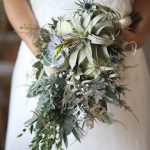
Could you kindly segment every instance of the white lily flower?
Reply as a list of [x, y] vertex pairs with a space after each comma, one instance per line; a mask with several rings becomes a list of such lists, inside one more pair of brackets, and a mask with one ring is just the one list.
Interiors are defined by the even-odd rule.
[[57, 25], [56, 29], [59, 34], [63, 35], [68, 34], [73, 32], [73, 28], [71, 24], [70, 22], [69, 24], [69, 22], [62, 19], [59, 19]]
[[126, 16], [128, 17], [125, 17], [119, 20], [120, 25], [121, 23], [121, 28], [123, 29], [127, 28], [132, 24], [132, 20], [130, 16]]

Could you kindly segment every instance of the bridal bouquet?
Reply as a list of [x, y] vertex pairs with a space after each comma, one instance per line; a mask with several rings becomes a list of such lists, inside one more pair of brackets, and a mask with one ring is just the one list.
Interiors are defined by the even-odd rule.
[[30, 145], [29, 145], [32, 150], [50, 150], [54, 146], [59, 150], [63, 150], [63, 143], [68, 147], [68, 135], [73, 134], [76, 139], [80, 141], [85, 132], [84, 127], [93, 128], [96, 121], [101, 121], [99, 122], [110, 124], [114, 121], [109, 114], [108, 105], [109, 103], [116, 106], [123, 107], [124, 109], [129, 111], [134, 115], [131, 109], [123, 99], [125, 94], [128, 89], [125, 84], [121, 84], [122, 74], [127, 67], [124, 61], [126, 57], [124, 52], [128, 45], [135, 54], [136, 48], [136, 42], [125, 42], [122, 37], [123, 29], [129, 26], [132, 22], [133, 15], [122, 19], [120, 15], [112, 9], [93, 2], [92, 0], [76, 2], [79, 7], [73, 14], [72, 20], [68, 20], [63, 17], [59, 17], [53, 20], [44, 27], [40, 29], [39, 39], [36, 45], [40, 48], [41, 52], [37, 57], [38, 61], [33, 65], [35, 74], [35, 80], [29, 89], [27, 96], [29, 98], [36, 97], [38, 100], [37, 106], [33, 113], [33, 117], [25, 123], [26, 127], [23, 131], [24, 133], [28, 128], [34, 137]]

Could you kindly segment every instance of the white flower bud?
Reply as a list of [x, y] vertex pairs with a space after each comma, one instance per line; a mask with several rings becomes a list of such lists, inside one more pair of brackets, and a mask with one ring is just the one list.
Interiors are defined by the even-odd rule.
[[62, 35], [72, 33], [73, 31], [73, 29], [71, 23], [69, 23], [69, 22], [62, 19], [58, 20], [58, 21], [56, 29], [58, 33]]

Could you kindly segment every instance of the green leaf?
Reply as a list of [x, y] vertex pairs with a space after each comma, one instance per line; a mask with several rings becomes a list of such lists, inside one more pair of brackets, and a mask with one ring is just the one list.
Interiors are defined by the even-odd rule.
[[91, 15], [87, 12], [86, 11], [82, 14], [83, 22], [82, 26], [86, 29], [90, 23], [91, 19]]
[[23, 134], [20, 134], [17, 136], [18, 138], [23, 136]]
[[102, 98], [105, 102], [106, 101], [112, 104], [118, 105], [119, 104], [118, 99], [115, 93], [115, 91], [114, 93], [111, 89], [107, 88], [106, 87], [106, 91], [105, 96], [104, 94]]
[[44, 50], [47, 50], [48, 44], [49, 43], [43, 43], [41, 48]]
[[92, 81], [92, 83], [101, 83], [105, 81], [105, 79], [103, 77], [99, 76], [97, 78]]
[[109, 56], [108, 50], [106, 46], [102, 46], [102, 50], [104, 55], [107, 59], [110, 59], [110, 54]]
[[26, 129], [23, 129], [23, 132], [26, 132]]
[[70, 58], [66, 57], [64, 62], [59, 68], [58, 66], [56, 67], [50, 68], [52, 67], [47, 67], [47, 73], [50, 74], [56, 73], [64, 70], [69, 66], [69, 59]]
[[64, 118], [63, 127], [66, 135], [68, 135], [72, 132], [74, 124], [74, 116], [72, 115], [68, 115]]
[[42, 107], [45, 103], [49, 101], [49, 97], [44, 96], [46, 95], [41, 95], [41, 96], [37, 104], [39, 106], [37, 107]]
[[25, 125], [26, 126], [30, 126], [28, 125], [32, 124], [37, 121], [38, 118], [37, 115], [33, 114], [33, 117], [24, 123]]
[[94, 71], [96, 69], [92, 68], [88, 68], [84, 73], [86, 75], [91, 75]]
[[66, 147], [67, 149], [68, 147], [68, 139], [66, 134], [64, 133], [63, 137], [64, 143]]
[[43, 40], [47, 43], [50, 41], [50, 34], [48, 30], [43, 28], [42, 28], [40, 32], [40, 35]]
[[105, 113], [102, 117], [103, 122], [105, 123], [112, 124], [112, 121], [110, 117]]
[[41, 59], [41, 54], [39, 54], [35, 56], [37, 59]]
[[[106, 20], [102, 22], [97, 23], [94, 28], [94, 32], [96, 35], [100, 35], [103, 30], [106, 29], [106, 31], [105, 30], [106, 34], [108, 34], [106, 31], [109, 31], [110, 33], [113, 33], [112, 29], [113, 30], [114, 25], [112, 24], [112, 20]], [[114, 30], [115, 30], [115, 29]], [[111, 32], [110, 31], [111, 31]]]
[[90, 34], [92, 30], [97, 23], [105, 17], [105, 14], [100, 14], [96, 16], [95, 16], [91, 22], [87, 29], [87, 30]]
[[93, 61], [92, 50], [90, 41], [86, 41], [85, 44], [86, 45], [85, 50], [88, 61], [92, 64], [93, 64]]
[[51, 61], [50, 58], [48, 58], [45, 54], [43, 57], [43, 64], [46, 66], [50, 66], [51, 65]]
[[76, 13], [72, 19], [72, 23], [75, 29], [78, 33], [82, 33], [86, 31], [85, 30], [82, 26], [82, 23], [84, 22], [82, 22], [80, 14]]
[[33, 124], [32, 124], [29, 129], [31, 134], [32, 134], [33, 130]]
[[56, 58], [61, 51], [62, 51], [63, 45], [59, 44], [55, 46], [55, 54], [53, 55], [53, 59], [57, 59]]
[[72, 132], [76, 139], [80, 142], [81, 142], [80, 138], [75, 128], [73, 128]]
[[78, 49], [74, 51], [70, 54], [69, 62], [69, 66], [70, 65], [72, 69], [74, 68], [76, 64], [79, 51], [79, 49]]
[[81, 49], [79, 53], [78, 60], [78, 65], [79, 65], [84, 61], [86, 57], [85, 53], [85, 49]]
[[59, 131], [60, 142], [61, 141], [63, 140], [64, 130], [62, 126]]
[[60, 85], [65, 85], [66, 84], [66, 80], [63, 78], [57, 77], [56, 81], [55, 79], [55, 84], [59, 85], [62, 86]]
[[36, 96], [37, 95], [34, 88], [33, 90], [32, 87], [30, 87], [27, 94], [27, 98], [31, 98]]
[[37, 120], [36, 127], [36, 129], [40, 129], [43, 128], [44, 124], [43, 126], [43, 123], [40, 118]]
[[105, 37], [94, 36], [96, 35], [92, 34], [90, 36], [89, 34], [87, 38], [91, 41], [92, 44], [105, 45], [109, 45], [113, 44], [114, 40], [115, 39], [109, 36]]

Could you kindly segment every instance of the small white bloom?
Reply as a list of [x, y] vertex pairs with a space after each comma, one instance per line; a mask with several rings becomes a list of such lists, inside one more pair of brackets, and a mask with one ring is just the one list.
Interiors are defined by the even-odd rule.
[[58, 84], [55, 84], [55, 87], [58, 88]]
[[63, 35], [68, 34], [73, 32], [73, 28], [71, 24], [70, 22], [69, 24], [69, 22], [62, 19], [59, 19], [57, 25], [56, 29], [59, 34]]
[[60, 72], [59, 77], [60, 78], [64, 77], [63, 76]]
[[132, 20], [130, 16], [126, 17], [125, 17], [119, 20], [120, 25], [121, 23], [121, 28], [123, 29], [127, 28], [132, 24]]
[[86, 84], [86, 87], [89, 87], [89, 84]]

